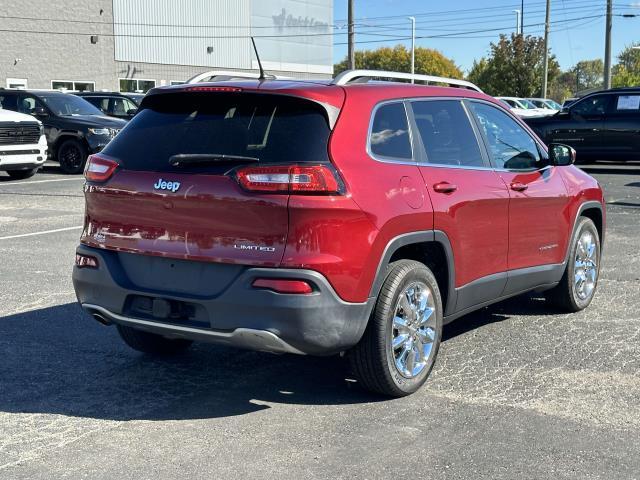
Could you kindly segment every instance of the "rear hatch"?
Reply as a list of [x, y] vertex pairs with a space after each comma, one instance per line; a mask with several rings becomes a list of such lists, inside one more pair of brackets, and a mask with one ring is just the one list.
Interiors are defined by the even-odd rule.
[[[285, 165], [329, 165], [327, 149], [330, 130], [326, 111], [319, 103], [291, 96], [242, 91], [230, 87], [208, 91], [181, 91], [152, 95], [146, 98], [140, 111], [100, 154], [91, 158], [87, 168], [99, 170], [115, 161], [112, 175], [100, 181], [91, 181], [90, 174], [85, 188], [86, 216], [82, 242], [93, 247], [174, 258], [278, 267], [283, 255], [288, 229], [288, 188], [281, 188], [265, 193], [260, 186], [269, 188], [274, 177], [270, 172], [280, 172]], [[238, 172], [258, 172], [250, 178], [258, 182], [241, 185]]]

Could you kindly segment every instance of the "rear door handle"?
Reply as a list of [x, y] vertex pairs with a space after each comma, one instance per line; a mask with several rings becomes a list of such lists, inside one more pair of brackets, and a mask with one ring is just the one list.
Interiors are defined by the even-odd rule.
[[433, 185], [433, 188], [435, 192], [444, 193], [451, 193], [457, 190], [458, 186], [445, 181], [442, 182], [440, 182]]
[[527, 190], [528, 186], [527, 184], [524, 184], [520, 182], [513, 182], [510, 184], [510, 188], [515, 191], [521, 192]]

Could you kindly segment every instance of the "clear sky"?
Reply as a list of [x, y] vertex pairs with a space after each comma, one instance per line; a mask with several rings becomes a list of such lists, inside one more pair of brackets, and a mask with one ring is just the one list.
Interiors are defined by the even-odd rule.
[[[488, 53], [490, 42], [497, 40], [500, 33], [512, 34], [516, 27], [516, 9], [521, 9], [521, 0], [489, 0], [485, 2], [476, 0], [455, 0], [447, 2], [427, 0], [355, 0], [356, 36], [356, 49], [373, 49], [385, 45], [390, 46], [402, 43], [409, 47], [411, 40], [397, 40], [411, 36], [410, 21], [405, 17], [416, 16], [416, 38], [416, 45], [437, 49], [450, 58], [465, 71], [469, 70], [474, 60]], [[604, 44], [606, 0], [551, 0], [551, 22], [550, 47], [563, 69], [568, 69], [581, 60], [604, 58]], [[640, 0], [613, 0], [612, 56], [615, 64], [617, 55], [624, 47], [633, 43], [640, 43]], [[544, 31], [545, 0], [524, 0], [524, 33], [542, 36]], [[347, 0], [334, 0], [334, 20], [337, 28], [334, 44], [334, 61], [341, 61], [346, 55], [346, 34]], [[623, 18], [621, 14], [637, 14], [636, 18]]]

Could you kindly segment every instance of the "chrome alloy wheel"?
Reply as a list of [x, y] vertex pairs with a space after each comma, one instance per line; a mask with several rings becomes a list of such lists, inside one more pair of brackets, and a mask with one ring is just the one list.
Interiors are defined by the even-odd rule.
[[592, 232], [588, 231], [584, 231], [579, 238], [576, 250], [574, 269], [574, 290], [577, 297], [581, 300], [586, 300], [591, 296], [595, 288], [598, 274], [597, 255], [597, 244]]
[[397, 303], [392, 324], [391, 348], [395, 365], [398, 371], [406, 378], [413, 378], [419, 375], [427, 365], [436, 337], [436, 310], [434, 297], [432, 292], [427, 285], [421, 282], [412, 282], [400, 296]]

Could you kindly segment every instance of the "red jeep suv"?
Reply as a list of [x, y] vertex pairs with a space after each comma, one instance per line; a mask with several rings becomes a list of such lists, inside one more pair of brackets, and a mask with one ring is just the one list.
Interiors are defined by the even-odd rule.
[[526, 125], [499, 103], [469, 83], [436, 77], [437, 81], [466, 89], [385, 81], [366, 82], [374, 77], [407, 78], [390, 72], [350, 71], [331, 81], [239, 80], [156, 88], [147, 93], [135, 118], [100, 153], [90, 157], [85, 172], [86, 220], [72, 275], [80, 305], [102, 324], [115, 324], [124, 341], [135, 349], [156, 355], [182, 351], [194, 341], [208, 341], [265, 351], [317, 355], [346, 354], [357, 380], [367, 389], [396, 397], [412, 393], [422, 385], [432, 369], [446, 323], [489, 304], [532, 290], [544, 291], [547, 298], [568, 311], [579, 311], [591, 303], [597, 284], [605, 220], [603, 192], [595, 180], [572, 165], [576, 153], [562, 144], [544, 145]]

